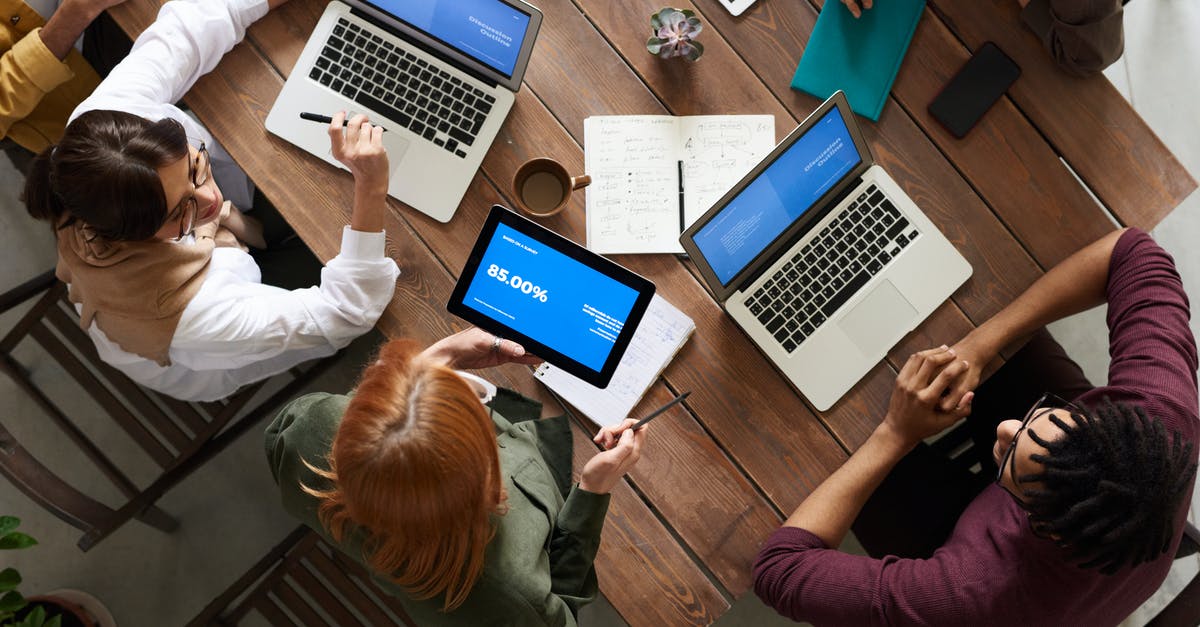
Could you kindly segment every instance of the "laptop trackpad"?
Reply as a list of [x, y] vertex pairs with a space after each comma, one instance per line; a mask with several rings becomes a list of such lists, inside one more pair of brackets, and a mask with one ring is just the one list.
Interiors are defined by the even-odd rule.
[[400, 169], [405, 154], [410, 144], [409, 140], [394, 133], [384, 132], [383, 137], [384, 148], [387, 152], [388, 161], [393, 169], [390, 174], [395, 178], [395, 172]]
[[889, 280], [884, 280], [865, 298], [854, 307], [839, 323], [840, 327], [866, 356], [874, 357], [887, 350], [906, 332], [911, 329], [918, 313]]

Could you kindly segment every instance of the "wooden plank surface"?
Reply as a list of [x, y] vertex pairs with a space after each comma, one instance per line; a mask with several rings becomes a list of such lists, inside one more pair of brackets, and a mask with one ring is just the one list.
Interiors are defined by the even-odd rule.
[[[969, 260], [975, 274], [830, 411], [818, 414], [750, 343], [705, 290], [691, 263], [669, 255], [620, 256], [616, 260], [656, 282], [660, 293], [697, 321], [697, 332], [647, 395], [642, 406], [658, 405], [683, 389], [694, 391], [687, 404], [654, 424], [643, 460], [615, 492], [597, 565], [602, 589], [619, 612], [633, 624], [708, 624], [750, 587], [749, 568], [757, 548], [779, 521], [863, 442], [885, 412], [897, 366], [913, 351], [956, 340], [1005, 305], [1055, 262], [1113, 227], [1059, 157], [1078, 171], [1120, 220], [1148, 228], [1196, 185], [1108, 83], [1092, 82], [1081, 88], [1094, 104], [1069, 93], [1077, 84], [1031, 67], [1035, 48], [1003, 44], [1038, 85], [1048, 83], [1065, 98], [1053, 112], [1019, 89], [993, 109], [966, 140], [954, 140], [930, 119], [924, 107], [992, 26], [978, 16], [1003, 0], [969, 3], [942, 0], [925, 14], [883, 115], [877, 123], [859, 119], [874, 156]], [[462, 325], [445, 313], [444, 303], [491, 204], [509, 204], [511, 175], [525, 159], [548, 155], [583, 173], [583, 120], [592, 114], [773, 114], [781, 138], [820, 103], [787, 87], [814, 24], [820, 2], [760, 2], [741, 18], [733, 18], [714, 0], [683, 3], [705, 19], [705, 57], [697, 63], [658, 60], [644, 50], [649, 15], [662, 6], [653, 0], [540, 0], [546, 18], [517, 101], [452, 222], [443, 225], [393, 200], [389, 204], [387, 250], [402, 268], [395, 299], [378, 325], [386, 335], [432, 342]], [[186, 101], [322, 260], [337, 254], [342, 226], [348, 223], [352, 186], [350, 177], [265, 132], [262, 123], [325, 4], [322, 0], [293, 0], [252, 26], [247, 42], [234, 50], [186, 96]], [[541, 223], [577, 241], [584, 240], [584, 194], [576, 194], [566, 211]], [[498, 382], [557, 407], [524, 367], [509, 366], [488, 375]], [[126, 30], [139, 31], [151, 22], [160, 0], [131, 0], [112, 11]], [[597, 450], [589, 438], [595, 426], [574, 424], [576, 469]], [[1128, 168], [1144, 181], [1094, 185], [1099, 162], [1108, 170]], [[1091, 154], [1084, 141], [1091, 132], [1100, 146]], [[1138, 150], [1114, 150], [1124, 142], [1138, 143]]]

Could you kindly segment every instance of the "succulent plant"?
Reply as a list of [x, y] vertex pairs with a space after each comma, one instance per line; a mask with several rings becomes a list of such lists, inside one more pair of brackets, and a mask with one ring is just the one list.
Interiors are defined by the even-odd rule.
[[691, 61], [697, 60], [703, 53], [704, 47], [693, 39], [703, 30], [703, 25], [693, 11], [670, 8], [664, 8], [649, 17], [653, 34], [647, 41], [647, 50], [661, 58], [684, 57]]

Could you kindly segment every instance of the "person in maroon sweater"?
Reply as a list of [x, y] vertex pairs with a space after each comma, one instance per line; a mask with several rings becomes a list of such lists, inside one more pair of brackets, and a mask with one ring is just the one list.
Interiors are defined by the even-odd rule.
[[[1011, 304], [952, 347], [941, 347], [913, 355], [901, 370], [886, 417], [847, 462], [811, 494], [764, 544], [754, 566], [755, 591], [784, 616], [821, 625], [1116, 625], [1161, 586], [1180, 541], [1195, 476], [1200, 419], [1198, 415], [1196, 344], [1188, 326], [1189, 306], [1171, 257], [1140, 230], [1114, 232], [1080, 251], [1043, 276]], [[1048, 323], [1107, 301], [1111, 362], [1108, 385], [1094, 389], [1042, 328]], [[921, 441], [971, 414], [967, 422], [992, 432], [986, 446], [992, 471], [982, 486], [922, 460], [931, 456]], [[1002, 348], [1032, 334], [1034, 339], [977, 390], [981, 374]], [[868, 507], [854, 529], [874, 557], [851, 555], [835, 550], [866, 503]], [[1047, 390], [1067, 400], [1045, 399]]]

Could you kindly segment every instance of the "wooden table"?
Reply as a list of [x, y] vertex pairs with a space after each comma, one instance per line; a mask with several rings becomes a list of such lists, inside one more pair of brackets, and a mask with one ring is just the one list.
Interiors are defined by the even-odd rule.
[[[1017, 0], [934, 0], [921, 22], [879, 123], [860, 119], [874, 155], [975, 267], [973, 277], [830, 411], [818, 414], [767, 362], [709, 296], [690, 263], [669, 255], [619, 256], [618, 261], [656, 282], [660, 293], [697, 321], [697, 332], [643, 401], [643, 408], [663, 403], [677, 391], [694, 391], [687, 404], [653, 425], [642, 462], [615, 492], [597, 563], [601, 589], [631, 625], [711, 623], [752, 586], [750, 566], [760, 544], [788, 513], [859, 446], [882, 417], [899, 360], [914, 350], [954, 341], [1006, 304], [1048, 268], [1119, 224], [1150, 229], [1196, 187], [1196, 183], [1105, 78], [1073, 79], [1056, 69], [1032, 33], [1019, 23]], [[508, 185], [517, 166], [530, 157], [549, 156], [583, 172], [583, 118], [600, 114], [772, 114], [779, 139], [820, 102], [787, 87], [817, 15], [819, 0], [762, 0], [741, 18], [732, 18], [713, 0], [676, 3], [703, 18], [705, 54], [697, 63], [660, 60], [645, 52], [649, 15], [662, 6], [660, 0], [538, 0], [546, 18], [516, 105], [453, 220], [446, 226], [394, 201], [387, 222], [388, 250], [403, 270], [394, 301], [379, 324], [387, 336], [433, 341], [461, 326], [443, 307], [486, 212], [493, 203], [510, 204]], [[318, 0], [294, 0], [257, 23], [240, 45], [190, 92], [185, 100], [323, 260], [337, 253], [342, 225], [349, 222], [351, 178], [264, 131], [263, 121], [325, 4]], [[925, 111], [934, 94], [982, 42], [994, 40], [1021, 65], [1024, 75], [964, 141], [951, 138]], [[132, 0], [111, 11], [128, 32], [139, 32], [151, 22], [159, 0]], [[584, 241], [583, 194], [564, 213], [543, 223], [576, 241]], [[525, 369], [508, 366], [494, 378], [535, 397], [547, 397]], [[575, 431], [577, 462], [594, 455], [593, 426], [580, 421]]]

